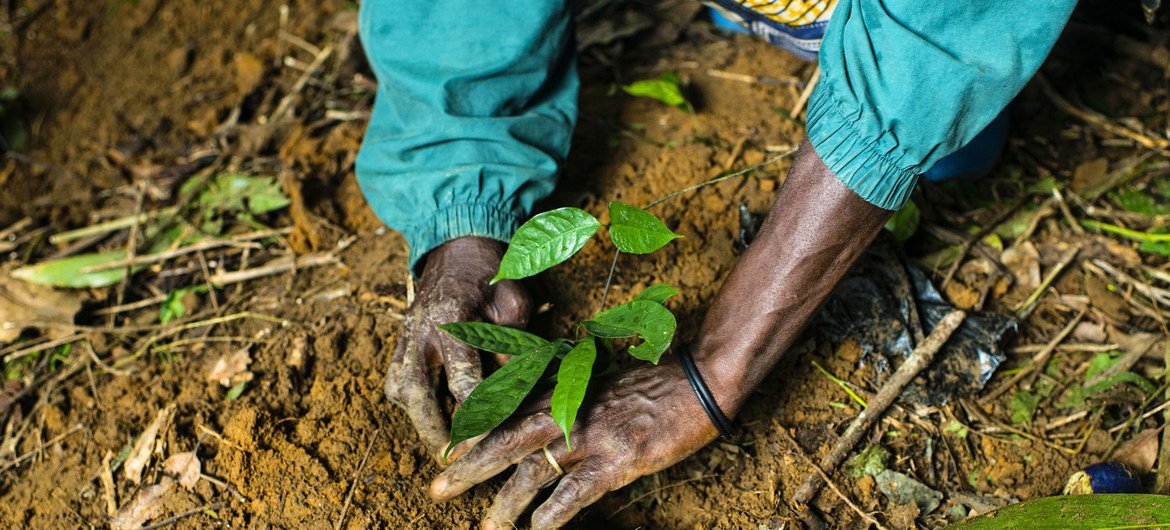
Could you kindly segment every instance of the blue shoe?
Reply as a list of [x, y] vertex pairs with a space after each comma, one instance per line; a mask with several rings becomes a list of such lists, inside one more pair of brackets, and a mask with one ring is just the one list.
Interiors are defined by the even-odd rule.
[[1006, 145], [1010, 123], [1006, 108], [982, 131], [967, 144], [955, 152], [942, 159], [921, 176], [927, 181], [934, 182], [956, 179], [978, 179], [988, 174], [1002, 154]]
[[713, 22], [718, 28], [735, 33], [751, 34], [788, 51], [805, 61], [816, 61], [824, 32], [838, 0], [790, 0], [783, 2], [772, 0], [704, 0]]

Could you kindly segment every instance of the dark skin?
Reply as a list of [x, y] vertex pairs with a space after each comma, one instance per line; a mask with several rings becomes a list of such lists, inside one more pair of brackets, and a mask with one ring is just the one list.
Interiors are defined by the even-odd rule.
[[[675, 464], [717, 437], [676, 361], [670, 359], [657, 366], [645, 366], [621, 373], [600, 384], [601, 391], [580, 415], [573, 429], [574, 450], [567, 452], [563, 436], [549, 414], [546, 398], [531, 411], [494, 430], [440, 475], [432, 484], [432, 497], [445, 501], [515, 465], [516, 469], [499, 492], [482, 526], [487, 529], [511, 528], [544, 487], [556, 486], [551, 496], [532, 513], [532, 528], [558, 528], [598, 498], [639, 478]], [[838, 180], [806, 141], [799, 151], [791, 171], [754, 243], [737, 263], [708, 312], [693, 351], [698, 367], [723, 411], [734, 416], [757, 385], [783, 355], [829, 293], [886, 222], [891, 213], [867, 203]], [[566, 474], [558, 475], [543, 453], [546, 446]]]

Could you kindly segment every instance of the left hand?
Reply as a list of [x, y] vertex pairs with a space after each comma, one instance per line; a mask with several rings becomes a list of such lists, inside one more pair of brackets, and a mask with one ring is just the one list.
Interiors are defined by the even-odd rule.
[[[657, 366], [647, 366], [616, 374], [613, 380], [598, 383], [605, 390], [583, 409], [572, 431], [572, 452], [567, 451], [563, 434], [550, 416], [547, 397], [536, 412], [520, 415], [494, 431], [446, 470], [432, 483], [431, 494], [437, 500], [448, 500], [516, 464], [516, 469], [497, 495], [482, 525], [483, 529], [509, 529], [543, 488], [557, 484], [553, 494], [532, 513], [532, 528], [560, 528], [584, 507], [596, 501], [606, 493], [622, 487], [643, 476], [671, 466], [703, 447], [718, 435], [705, 414], [677, 362]], [[546, 446], [566, 474], [560, 477], [544, 453]]]

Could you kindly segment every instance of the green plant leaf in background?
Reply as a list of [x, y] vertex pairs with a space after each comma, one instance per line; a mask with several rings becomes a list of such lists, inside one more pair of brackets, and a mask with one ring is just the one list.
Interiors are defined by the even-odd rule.
[[482, 322], [457, 322], [437, 326], [456, 339], [477, 349], [494, 353], [509, 355], [521, 355], [548, 343], [545, 339], [519, 329]]
[[921, 212], [913, 200], [909, 200], [903, 207], [892, 215], [885, 225], [885, 229], [890, 232], [898, 243], [903, 243], [911, 238], [916, 232], [920, 223]]
[[566, 207], [538, 214], [523, 224], [512, 237], [501, 263], [497, 275], [491, 280], [493, 284], [503, 279], [522, 279], [537, 274], [568, 259], [583, 247], [602, 224], [587, 212], [578, 208]]
[[478, 384], [452, 418], [451, 441], [444, 453], [444, 459], [458, 443], [490, 431], [512, 415], [531, 391], [559, 350], [561, 343], [549, 342], [515, 358]]
[[1019, 390], [1013, 396], [1009, 404], [1012, 423], [1017, 424], [1027, 423], [1031, 421], [1038, 406], [1041, 400], [1041, 396], [1024, 390]]
[[1160, 204], [1150, 195], [1134, 189], [1125, 189], [1110, 193], [1109, 197], [1120, 207], [1131, 212], [1152, 216], [1163, 215], [1170, 215], [1170, 205], [1166, 205]]
[[679, 77], [674, 72], [665, 72], [658, 79], [641, 80], [622, 87], [623, 91], [633, 96], [644, 97], [656, 100], [670, 106], [689, 111], [690, 105], [683, 94]]
[[165, 324], [185, 316], [187, 309], [181, 299], [189, 292], [185, 289], [178, 289], [168, 293], [160, 308], [159, 315], [159, 320], [160, 324]]
[[644, 300], [653, 301], [663, 305], [669, 298], [679, 294], [679, 291], [670, 285], [660, 283], [651, 285], [636, 295], [632, 300]]
[[551, 416], [564, 433], [568, 450], [572, 450], [569, 436], [578, 411], [584, 399], [591, 376], [597, 352], [596, 344], [593, 337], [586, 337], [575, 345], [571, 351], [562, 359], [558, 372], [557, 382], [551, 397]]
[[662, 354], [668, 349], [675, 334], [677, 323], [675, 317], [669, 310], [659, 303], [647, 300], [634, 300], [597, 314], [593, 319], [582, 324], [589, 333], [602, 338], [625, 338], [637, 335], [643, 339], [642, 343], [629, 348], [630, 356], [657, 364]]
[[657, 217], [639, 208], [615, 201], [609, 204], [610, 219], [611, 223], [609, 229], [611, 238], [617, 248], [624, 252], [632, 254], [646, 254], [656, 251], [673, 240], [682, 237], [672, 231]]
[[12, 271], [11, 275], [15, 278], [31, 283], [59, 287], [82, 288], [99, 288], [115, 284], [125, 278], [126, 270], [122, 267], [90, 272], [81, 272], [88, 268], [124, 260], [127, 254], [125, 250], [116, 250], [98, 253], [81, 254], [21, 267]]
[[976, 516], [946, 527], [951, 530], [1080, 529], [1112, 529], [1165, 528], [1170, 525], [1170, 496], [1142, 494], [1110, 494], [1106, 495], [1075, 495], [1041, 498], [1008, 505], [991, 512]]

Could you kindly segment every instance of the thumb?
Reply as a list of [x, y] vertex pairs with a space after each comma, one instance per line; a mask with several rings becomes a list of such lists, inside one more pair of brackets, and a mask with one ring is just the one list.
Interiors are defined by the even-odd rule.
[[493, 287], [488, 303], [485, 308], [485, 317], [491, 322], [498, 325], [521, 328], [527, 324], [532, 304], [531, 299], [527, 291], [519, 282], [508, 280], [499, 283]]
[[[486, 318], [491, 322], [498, 325], [521, 328], [527, 324], [531, 309], [531, 299], [525, 288], [518, 282], [509, 280], [499, 283], [494, 287], [489, 301], [484, 310]], [[511, 360], [511, 356], [496, 354], [497, 365], [503, 366]]]

